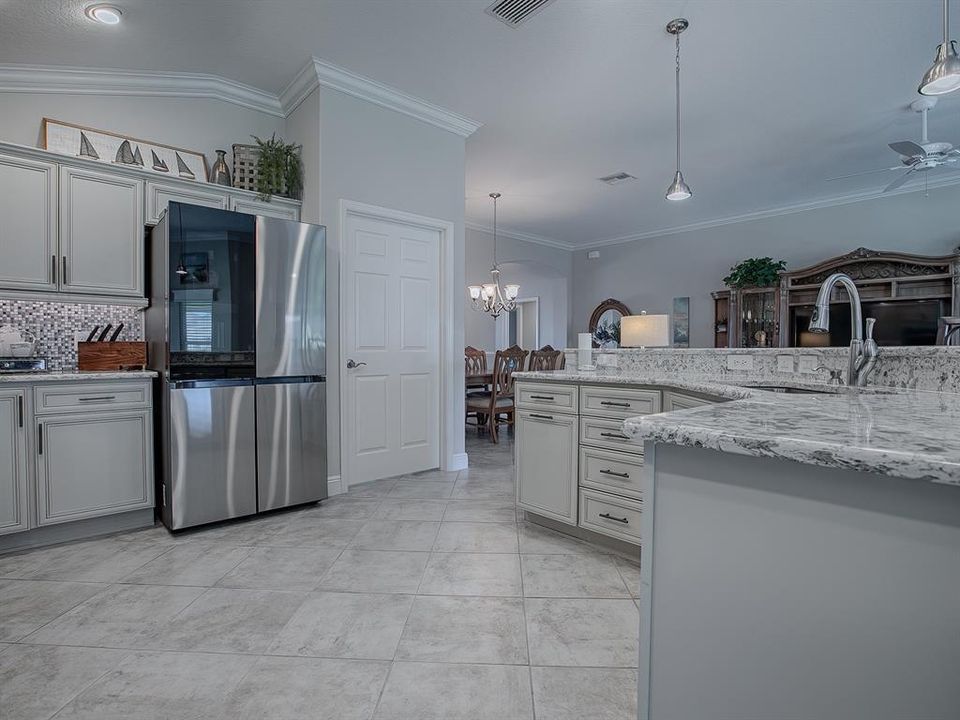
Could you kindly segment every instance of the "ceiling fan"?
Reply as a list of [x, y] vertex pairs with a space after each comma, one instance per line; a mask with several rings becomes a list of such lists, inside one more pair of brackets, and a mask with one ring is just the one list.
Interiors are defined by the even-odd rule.
[[924, 97], [914, 101], [910, 106], [911, 110], [920, 114], [922, 124], [921, 139], [919, 143], [907, 140], [890, 143], [889, 147], [900, 155], [900, 164], [893, 167], [841, 176], [829, 179], [835, 180], [874, 173], [901, 170], [905, 170], [884, 188], [883, 192], [888, 192], [899, 188], [918, 173], [955, 163], [960, 159], [960, 151], [948, 142], [930, 142], [928, 136], [927, 113], [936, 105], [937, 97]]

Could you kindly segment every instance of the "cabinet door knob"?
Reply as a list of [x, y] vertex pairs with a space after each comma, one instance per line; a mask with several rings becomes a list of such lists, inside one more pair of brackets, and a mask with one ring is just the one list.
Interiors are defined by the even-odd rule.
[[620, 478], [629, 479], [630, 477], [629, 473], [619, 472], [614, 471], [607, 469], [603, 469], [599, 470], [600, 475], [601, 474], [618, 477]]
[[618, 433], [602, 432], [599, 434], [603, 437], [616, 439], [623, 440], [629, 440], [630, 438], [625, 435]]
[[62, 255], [62, 261], [61, 284], [66, 285], [68, 281], [67, 278], [67, 257]]
[[534, 418], [550, 420], [554, 420], [554, 417], [550, 415], [547, 415], [531, 413], [530, 417]]
[[38, 455], [43, 455], [43, 428], [42, 424], [38, 424]]

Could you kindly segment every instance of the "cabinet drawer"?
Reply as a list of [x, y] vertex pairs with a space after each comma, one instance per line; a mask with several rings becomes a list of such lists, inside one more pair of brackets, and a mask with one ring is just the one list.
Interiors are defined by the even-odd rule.
[[516, 395], [518, 407], [527, 409], [569, 413], [577, 413], [578, 387], [574, 385], [551, 384], [518, 382], [516, 386]]
[[668, 412], [676, 410], [687, 409], [715, 403], [719, 401], [672, 391], [664, 391], [664, 412]]
[[40, 414], [55, 412], [123, 409], [149, 407], [151, 397], [151, 384], [149, 380], [133, 382], [91, 383], [75, 383], [59, 385], [39, 385], [34, 389], [35, 413]]
[[643, 457], [624, 453], [583, 446], [580, 450], [580, 473], [579, 480], [580, 486], [613, 493], [642, 500], [642, 485]]
[[586, 489], [580, 489], [579, 524], [583, 528], [639, 545], [641, 539], [640, 534], [642, 507], [640, 502]]
[[631, 438], [624, 433], [621, 420], [586, 417], [580, 416], [580, 444], [622, 451], [634, 454], [643, 454], [643, 440]]
[[660, 412], [661, 402], [660, 390], [626, 389], [602, 387], [582, 386], [580, 390], [580, 414], [623, 419], [635, 416]]

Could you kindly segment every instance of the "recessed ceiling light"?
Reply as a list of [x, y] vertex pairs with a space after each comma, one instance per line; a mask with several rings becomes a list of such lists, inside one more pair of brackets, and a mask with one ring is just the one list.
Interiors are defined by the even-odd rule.
[[85, 10], [86, 16], [92, 20], [108, 25], [116, 25], [120, 23], [122, 12], [119, 8], [106, 4], [96, 4], [88, 6]]

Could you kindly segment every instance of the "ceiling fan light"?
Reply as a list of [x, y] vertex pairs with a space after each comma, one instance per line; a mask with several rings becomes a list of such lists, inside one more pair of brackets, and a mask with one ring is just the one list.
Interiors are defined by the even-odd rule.
[[951, 40], [938, 46], [936, 60], [924, 75], [918, 89], [921, 94], [933, 96], [947, 94], [960, 89], [960, 58], [958, 54], [956, 41]]
[[666, 199], [673, 201], [678, 201], [687, 199], [692, 196], [692, 191], [686, 183], [680, 170], [677, 170], [675, 175], [673, 181], [668, 188], [665, 195]]

